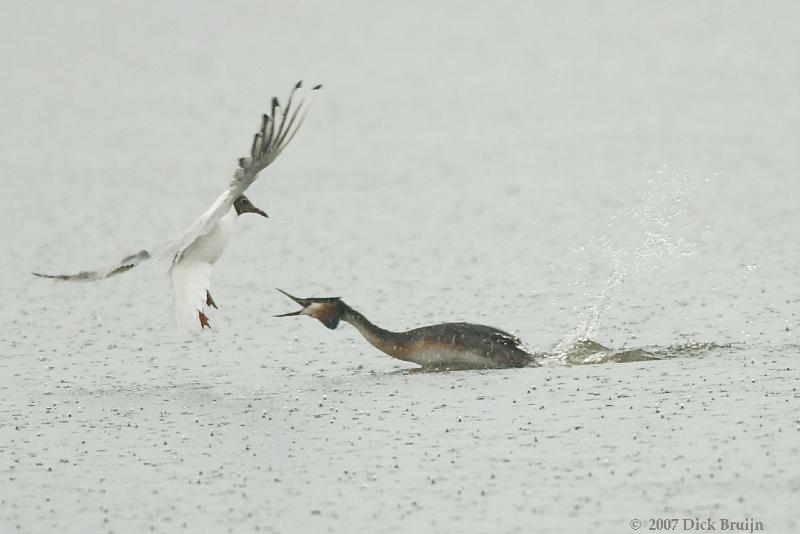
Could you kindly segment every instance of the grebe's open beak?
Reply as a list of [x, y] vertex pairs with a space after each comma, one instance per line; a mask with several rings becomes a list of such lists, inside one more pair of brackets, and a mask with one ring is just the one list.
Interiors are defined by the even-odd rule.
[[308, 299], [304, 299], [298, 298], [276, 287], [276, 290], [288, 297], [304, 308], [298, 311], [275, 315], [275, 317], [283, 317], [294, 316], [302, 314], [305, 309], [313, 303]]
[[340, 305], [342, 304], [339, 297], [311, 298], [298, 298], [282, 290], [276, 289], [303, 307], [298, 311], [278, 315], [275, 317], [282, 317], [302, 315], [307, 315], [318, 320], [329, 329], [335, 329], [338, 325], [340, 321]]

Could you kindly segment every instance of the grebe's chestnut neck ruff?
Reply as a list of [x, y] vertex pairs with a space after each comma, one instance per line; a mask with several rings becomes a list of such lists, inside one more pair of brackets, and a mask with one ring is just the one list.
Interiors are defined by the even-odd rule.
[[393, 332], [377, 326], [337, 297], [317, 298], [299, 298], [277, 289], [303, 307], [298, 311], [282, 314], [276, 317], [305, 315], [315, 318], [331, 330], [336, 329], [341, 321], [347, 322], [354, 326], [369, 343], [388, 355], [401, 360], [413, 362], [427, 369], [479, 369], [536, 366], [533, 356], [522, 349], [520, 339], [506, 332], [492, 327], [468, 323], [444, 323], [401, 332]]

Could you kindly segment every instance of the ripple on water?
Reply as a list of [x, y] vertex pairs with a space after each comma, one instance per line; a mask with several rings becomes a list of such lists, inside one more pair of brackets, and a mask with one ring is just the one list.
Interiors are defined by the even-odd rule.
[[580, 339], [565, 347], [546, 352], [534, 354], [541, 366], [584, 365], [611, 363], [624, 363], [648, 361], [677, 358], [700, 357], [723, 351], [729, 351], [735, 348], [733, 344], [720, 344], [712, 342], [690, 342], [666, 346], [649, 346], [638, 348], [624, 348], [620, 349], [610, 348], [589, 339]]

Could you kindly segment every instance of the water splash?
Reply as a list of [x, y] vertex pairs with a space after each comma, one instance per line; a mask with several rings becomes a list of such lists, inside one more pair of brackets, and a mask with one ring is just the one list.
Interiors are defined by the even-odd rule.
[[538, 365], [546, 367], [586, 365], [613, 363], [627, 363], [680, 358], [694, 358], [734, 350], [738, 348], [732, 344], [719, 344], [711, 342], [690, 342], [667, 346], [648, 346], [637, 348], [627, 348], [617, 349], [606, 347], [592, 340], [585, 339], [576, 341], [570, 345], [550, 352], [538, 353], [533, 354]]
[[578, 312], [581, 318], [575, 328], [558, 343], [554, 350], [563, 353], [565, 359], [570, 360], [569, 351], [581, 342], [588, 342], [599, 337], [602, 322], [626, 282], [645, 278], [676, 263], [679, 258], [693, 254], [698, 243], [703, 237], [703, 232], [697, 232], [696, 223], [687, 215], [691, 200], [700, 188], [711, 180], [707, 178], [700, 183], [689, 174], [669, 174], [664, 166], [646, 181], [645, 188], [635, 193], [633, 203], [610, 218], [604, 234], [590, 241], [599, 245], [580, 248], [577, 253], [591, 253], [593, 258], [602, 261], [610, 266], [610, 273], [604, 285], [596, 292], [586, 290], [585, 297], [590, 304]]

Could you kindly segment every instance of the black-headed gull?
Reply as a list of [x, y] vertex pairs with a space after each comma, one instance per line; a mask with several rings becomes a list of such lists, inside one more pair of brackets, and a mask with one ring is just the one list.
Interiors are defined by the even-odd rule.
[[303, 91], [302, 82], [298, 82], [289, 95], [284, 109], [276, 98], [272, 98], [271, 113], [263, 115], [260, 128], [254, 137], [249, 157], [239, 158], [239, 165], [228, 187], [216, 200], [207, 211], [179, 236], [162, 242], [153, 247], [128, 256], [115, 265], [105, 269], [66, 275], [32, 273], [40, 277], [69, 281], [95, 281], [104, 279], [129, 270], [147, 260], [155, 258], [171, 259], [170, 275], [174, 293], [175, 314], [178, 327], [182, 330], [188, 329], [199, 320], [201, 328], [210, 327], [205, 311], [207, 307], [217, 307], [209, 291], [212, 267], [224, 251], [230, 238], [236, 218], [243, 213], [254, 213], [267, 217], [266, 213], [254, 206], [247, 197], [243, 194], [256, 179], [259, 173], [272, 163], [295, 136], [305, 117], [312, 94], [322, 87], [317, 85], [307, 92]]

